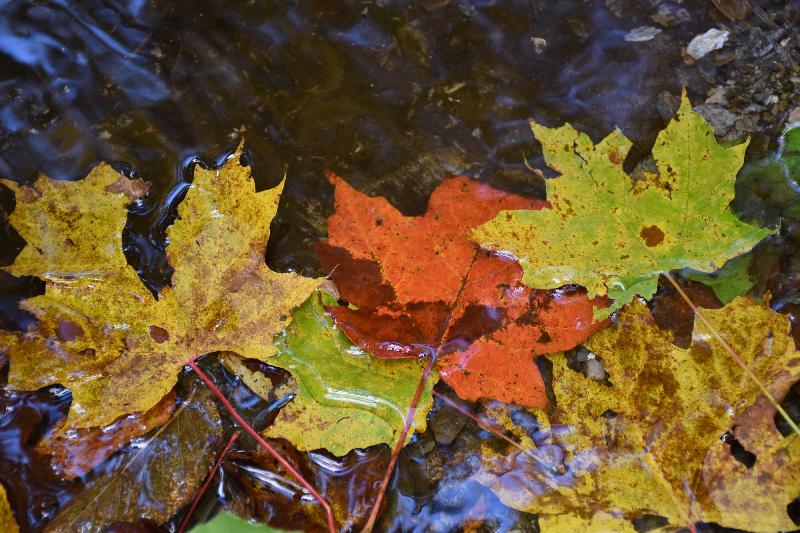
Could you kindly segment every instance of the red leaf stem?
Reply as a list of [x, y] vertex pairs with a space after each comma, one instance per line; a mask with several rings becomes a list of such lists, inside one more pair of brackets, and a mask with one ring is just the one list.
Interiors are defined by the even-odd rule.
[[432, 356], [428, 358], [428, 362], [415, 391], [404, 425], [402, 432], [393, 451], [390, 461], [388, 465], [375, 502], [373, 506], [367, 523], [361, 532], [366, 533], [370, 533], [373, 529], [377, 520], [380, 509], [381, 503], [383, 499], [400, 452], [404, 446], [406, 438], [410, 429], [417, 407], [426, 383], [430, 375], [435, 358]]
[[212, 469], [205, 482], [198, 493], [195, 496], [188, 511], [183, 520], [177, 533], [183, 533], [187, 526], [192, 515], [203, 496], [207, 491], [220, 466], [222, 461], [232, 446], [235, 441], [240, 435], [240, 431], [238, 429], [234, 431], [226, 445], [218, 456]]
[[322, 505], [326, 512], [329, 532], [335, 533], [336, 529], [334, 516], [330, 505], [314, 488], [289, 462], [267, 443], [265, 439], [247, 422], [241, 417], [233, 406], [210, 379], [196, 364], [193, 359], [187, 362], [198, 375], [212, 391], [230, 414], [244, 430], [248, 433], [266, 450]]

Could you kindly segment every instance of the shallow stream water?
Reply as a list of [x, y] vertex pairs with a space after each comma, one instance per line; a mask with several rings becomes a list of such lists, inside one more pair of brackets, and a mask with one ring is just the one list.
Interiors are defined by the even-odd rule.
[[[168, 283], [172, 272], [165, 257], [166, 231], [191, 181], [194, 164], [214, 166], [242, 142], [259, 188], [270, 188], [286, 174], [286, 190], [267, 252], [267, 263], [276, 270], [323, 275], [310, 245], [325, 237], [325, 222], [332, 209], [332, 191], [322, 172], [331, 168], [364, 193], [384, 196], [407, 215], [424, 213], [430, 193], [446, 175], [465, 175], [499, 188], [535, 197], [544, 197], [544, 182], [528, 168], [546, 168], [527, 122], [531, 117], [549, 126], [569, 122], [598, 140], [617, 126], [636, 143], [624, 166], [630, 171], [646, 155], [665, 120], [657, 109], [661, 93], [678, 95], [684, 86], [693, 101], [702, 102], [715, 81], [707, 72], [687, 64], [681, 47], [719, 21], [707, 0], [625, 2], [624, 16], [615, 15], [603, 0], [243, 1], [239, 2], [139, 0], [7, 1], [0, 3], [0, 176], [29, 184], [39, 172], [58, 179], [78, 180], [99, 161], [110, 161], [121, 170], [151, 182], [151, 193], [131, 210], [124, 236], [126, 257], [153, 291]], [[421, 435], [404, 451], [381, 528], [393, 531], [456, 531], [474, 521], [474, 531], [537, 531], [536, 519], [503, 506], [488, 489], [468, 479], [469, 453], [458, 471], [447, 466], [450, 445], [473, 451], [492, 436], [452, 412], [445, 414], [466, 427], [451, 444], [435, 443], [431, 432]], [[55, 387], [34, 393], [0, 392], [0, 480], [8, 488], [24, 531], [40, 531], [83, 483], [60, 481], [31, 450], [34, 443], [69, 406], [69, 391]], [[246, 442], [222, 471], [221, 500], [250, 503], [252, 515], [288, 527], [303, 527], [303, 519], [286, 512], [295, 496], [280, 477], [270, 478], [283, 496], [255, 497], [253, 479], [267, 479], [270, 465], [249, 452]], [[34, 319], [17, 308], [18, 301], [44, 290], [38, 279], [16, 279], [0, 270], [0, 328], [23, 329]], [[385, 464], [389, 452], [379, 447], [340, 460], [321, 454], [297, 454], [320, 479], [345, 479], [365, 463]], [[661, 3], [685, 10], [689, 18], [644, 42], [625, 40], [632, 28], [657, 25], [649, 18]], [[773, 127], [755, 130], [749, 158], [758, 158], [774, 149], [781, 118], [776, 116]], [[24, 243], [4, 221], [0, 239], [0, 265], [10, 265]], [[795, 236], [784, 234], [771, 252], [778, 264], [797, 248]], [[272, 409], [240, 389], [241, 399], [264, 417]], [[13, 193], [0, 186], [0, 214], [13, 211]], [[207, 516], [218, 504], [208, 497], [196, 518]], [[357, 482], [347, 490], [366, 491]], [[481, 509], [482, 522], [469, 513]], [[179, 518], [164, 527], [175, 530]]]

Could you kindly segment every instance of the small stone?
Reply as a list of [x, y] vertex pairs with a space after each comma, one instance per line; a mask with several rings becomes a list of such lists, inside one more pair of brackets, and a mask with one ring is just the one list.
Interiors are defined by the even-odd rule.
[[738, 131], [748, 132], [752, 132], [756, 131], [757, 127], [757, 120], [756, 120], [749, 116], [745, 116], [735, 121], [735, 129]]
[[659, 114], [665, 123], [669, 121], [676, 113], [680, 105], [680, 97], [672, 94], [668, 91], [662, 91], [657, 98], [656, 107]]
[[436, 442], [441, 445], [450, 445], [456, 438], [463, 428], [468, 418], [455, 409], [447, 405], [443, 405], [440, 409], [433, 413], [430, 420], [430, 424], [433, 435]]
[[709, 95], [705, 101], [706, 104], [711, 104], [724, 105], [727, 103], [726, 96], [726, 89], [722, 86], [718, 86], [709, 90]]
[[736, 115], [721, 106], [713, 104], [702, 104], [694, 107], [694, 110], [702, 116], [714, 129], [715, 135], [720, 136], [724, 135], [733, 126], [736, 121]]
[[656, 37], [658, 34], [663, 33], [661, 29], [650, 26], [642, 26], [633, 29], [624, 36], [624, 40], [628, 42], [644, 42], [649, 41]]
[[729, 32], [714, 28], [710, 28], [707, 32], [694, 37], [687, 47], [687, 53], [696, 60], [715, 50], [722, 48], [725, 44], [729, 36]]
[[534, 48], [535, 54], [540, 54], [544, 51], [547, 46], [547, 42], [544, 38], [536, 37], [532, 37], [530, 40]]

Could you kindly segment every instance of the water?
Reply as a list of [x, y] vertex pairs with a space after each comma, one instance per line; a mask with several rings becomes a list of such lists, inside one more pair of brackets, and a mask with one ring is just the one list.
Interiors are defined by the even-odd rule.
[[[652, 24], [649, 2], [628, 2], [624, 18], [615, 17], [602, 0], [412, 1], [249, 1], [225, 5], [210, 1], [7, 1], [0, 7], [0, 177], [30, 183], [39, 172], [58, 179], [80, 179], [97, 161], [108, 160], [127, 173], [147, 179], [153, 187], [145, 202], [132, 208], [124, 235], [125, 255], [152, 291], [168, 283], [172, 272], [164, 255], [165, 233], [192, 178], [193, 164], [216, 165], [243, 140], [259, 189], [270, 187], [287, 174], [287, 186], [266, 257], [272, 269], [322, 275], [310, 245], [325, 237], [325, 221], [332, 208], [332, 191], [321, 172], [329, 167], [362, 191], [386, 197], [406, 214], [422, 214], [431, 191], [446, 174], [463, 174], [507, 190], [543, 198], [544, 184], [526, 166], [545, 167], [526, 120], [530, 118], [551, 126], [568, 121], [597, 140], [618, 125], [636, 144], [625, 164], [631, 170], [647, 151], [664, 122], [656, 110], [659, 93], [678, 94], [683, 84], [695, 100], [702, 100], [712, 81], [684, 63], [679, 47], [714, 24], [706, 0], [684, 0], [690, 20], [645, 43], [625, 42], [624, 35], [635, 27]], [[0, 472], [17, 508], [29, 509], [20, 520], [25, 529], [40, 530], [82, 482], [59, 482], [31, 449], [36, 440], [67, 408], [70, 394], [59, 388], [28, 394], [4, 392], [0, 398]], [[402, 458], [384, 526], [390, 529], [415, 518], [420, 528], [455, 528], [479, 502], [486, 510], [488, 529], [536, 530], [535, 519], [502, 506], [496, 497], [458, 472], [430, 475], [431, 463], [441, 465], [449, 444], [421, 454], [432, 440], [430, 433], [418, 436]], [[24, 329], [33, 319], [17, 308], [18, 301], [44, 291], [40, 280], [0, 275], [0, 328]], [[367, 463], [379, 470], [386, 451], [380, 448], [332, 464], [312, 455], [297, 455], [321, 479]], [[229, 477], [260, 474], [267, 468], [243, 446], [224, 470]], [[0, 265], [10, 264], [24, 243], [2, 219]], [[784, 254], [798, 246], [792, 232], [767, 246], [785, 271], [797, 270]], [[467, 450], [492, 437], [469, 424], [460, 438]], [[0, 186], [0, 205], [7, 214], [13, 209], [13, 194]], [[270, 510], [297, 504], [291, 497], [270, 497]], [[762, 135], [750, 155], [769, 146], [770, 139]], [[223, 498], [241, 502], [241, 494], [220, 489]], [[267, 421], [273, 408], [255, 403]], [[255, 506], [252, 516], [267, 517], [267, 509]], [[788, 288], [790, 308], [799, 308]], [[773, 273], [760, 275], [765, 286]]]

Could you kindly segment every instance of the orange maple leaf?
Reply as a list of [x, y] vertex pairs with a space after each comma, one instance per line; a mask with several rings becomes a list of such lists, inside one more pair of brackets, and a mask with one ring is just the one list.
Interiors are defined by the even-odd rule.
[[433, 193], [423, 216], [404, 216], [382, 197], [371, 197], [361, 193], [331, 172], [326, 176], [335, 187], [335, 213], [328, 219], [329, 239], [317, 246], [317, 255], [348, 304], [328, 308], [339, 326], [355, 344], [384, 359], [434, 354], [441, 377], [464, 399], [490, 398], [532, 407], [547, 404], [544, 382], [534, 361], [536, 356], [573, 348], [606, 324], [593, 322], [593, 308], [605, 304], [605, 299], [589, 300], [583, 290], [570, 287], [549, 291], [531, 289], [522, 284], [522, 269], [514, 259], [483, 251], [467, 238], [470, 230], [495, 217], [502, 210], [547, 208], [547, 202], [504, 192], [462, 177], [446, 178]]

